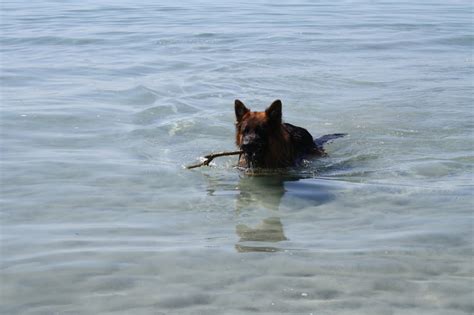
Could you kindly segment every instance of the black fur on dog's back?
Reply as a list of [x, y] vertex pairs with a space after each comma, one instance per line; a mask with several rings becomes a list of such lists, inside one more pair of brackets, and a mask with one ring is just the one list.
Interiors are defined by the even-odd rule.
[[[312, 136], [306, 129], [287, 123], [283, 123], [283, 126], [289, 134], [293, 148], [296, 157], [300, 157], [309, 154], [317, 154], [319, 149], [315, 144]], [[323, 153], [322, 149], [320, 153]]]
[[330, 134], [322, 136], [314, 140], [312, 136], [306, 129], [287, 123], [283, 123], [284, 128], [288, 131], [293, 144], [295, 155], [299, 157], [312, 154], [315, 155], [324, 155], [324, 144], [329, 142], [338, 138], [344, 137], [346, 134], [342, 133]]

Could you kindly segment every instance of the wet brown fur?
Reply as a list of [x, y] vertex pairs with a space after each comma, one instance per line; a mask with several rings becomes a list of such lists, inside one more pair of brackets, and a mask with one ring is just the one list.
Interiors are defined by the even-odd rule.
[[[240, 100], [235, 100], [236, 124], [236, 144], [241, 150], [247, 133], [243, 132], [247, 130], [251, 134], [257, 130], [263, 130], [265, 137], [258, 138], [255, 142], [263, 147], [262, 153], [258, 159], [253, 160], [244, 154], [239, 158], [239, 167], [282, 168], [295, 165], [302, 156], [306, 154], [315, 154], [322, 155], [323, 153], [314, 146], [312, 137], [307, 131], [302, 128], [297, 127], [283, 123], [281, 117], [281, 102], [277, 100], [263, 112], [253, 112], [246, 108]], [[295, 141], [296, 137], [289, 132], [302, 132], [306, 134], [305, 142], [299, 141]]]

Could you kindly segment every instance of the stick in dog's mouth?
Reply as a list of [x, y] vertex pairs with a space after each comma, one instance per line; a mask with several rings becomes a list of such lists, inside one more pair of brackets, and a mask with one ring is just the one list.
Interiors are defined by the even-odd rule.
[[205, 160], [203, 162], [187, 166], [186, 167], [187, 169], [191, 169], [203, 166], [209, 166], [210, 163], [214, 158], [223, 156], [240, 155], [244, 153], [244, 152], [240, 150], [238, 151], [227, 151], [215, 153], [207, 154], [209, 155], [204, 156]]

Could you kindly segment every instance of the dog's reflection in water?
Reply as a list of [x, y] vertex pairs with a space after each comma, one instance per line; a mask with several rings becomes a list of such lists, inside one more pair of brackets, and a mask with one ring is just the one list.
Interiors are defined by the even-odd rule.
[[240, 193], [237, 195], [236, 206], [236, 211], [238, 215], [245, 215], [247, 211], [251, 211], [255, 209], [262, 209], [272, 214], [255, 225], [249, 226], [245, 224], [238, 224], [236, 227], [236, 232], [239, 237], [239, 241], [235, 246], [238, 252], [244, 252], [256, 251], [265, 252], [271, 252], [278, 251], [278, 248], [274, 246], [268, 246], [264, 243], [274, 243], [287, 240], [280, 218], [277, 216], [281, 200], [285, 192], [284, 185], [285, 177], [278, 175], [247, 176], [243, 175], [240, 180], [238, 187]]
[[[237, 186], [234, 179], [229, 180], [227, 177], [221, 178], [217, 176], [206, 176], [208, 180], [208, 194], [213, 196], [220, 192], [235, 199], [235, 215], [240, 222], [236, 225], [235, 230], [239, 239], [235, 247], [240, 252], [273, 252], [281, 250], [285, 245], [277, 243], [289, 240], [285, 232], [284, 226], [280, 218], [283, 208], [287, 211], [288, 207], [280, 207], [281, 199], [285, 197], [284, 205], [291, 205], [291, 210], [296, 210], [305, 207], [315, 207], [334, 199], [331, 190], [335, 187], [324, 180], [314, 178], [313, 174], [308, 175], [300, 173], [286, 173], [276, 173], [254, 174], [241, 173]], [[228, 194], [231, 190], [232, 194]]]
[[[291, 204], [293, 210], [306, 207], [316, 207], [331, 201], [334, 197], [332, 190], [336, 188], [338, 184], [332, 184], [326, 180], [316, 179], [312, 176], [307, 176], [303, 174], [285, 173], [286, 174], [242, 175], [239, 182], [236, 204], [236, 214], [243, 220], [256, 217], [264, 211], [264, 218], [249, 224], [238, 224], [235, 229], [240, 241], [234, 246], [240, 252], [259, 251], [270, 252], [279, 251], [284, 245], [278, 246], [278, 242], [289, 240], [285, 233], [284, 226], [279, 216], [282, 210], [280, 206], [283, 197], [285, 196], [284, 205]], [[288, 206], [283, 208], [288, 210]]]

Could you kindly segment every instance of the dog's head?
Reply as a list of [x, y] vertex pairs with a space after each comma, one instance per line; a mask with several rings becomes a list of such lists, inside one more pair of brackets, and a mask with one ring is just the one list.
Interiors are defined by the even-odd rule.
[[235, 100], [236, 130], [236, 143], [244, 153], [244, 157], [248, 165], [258, 167], [264, 164], [265, 153], [267, 152], [269, 143], [275, 132], [281, 129], [282, 119], [282, 104], [280, 100], [275, 100], [264, 112], [252, 112], [239, 100]]

